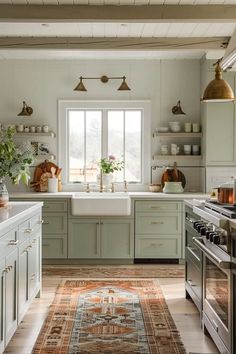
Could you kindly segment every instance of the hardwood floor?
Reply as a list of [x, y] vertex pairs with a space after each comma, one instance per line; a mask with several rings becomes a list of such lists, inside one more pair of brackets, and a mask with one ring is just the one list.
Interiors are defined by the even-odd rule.
[[[184, 280], [181, 278], [159, 278], [160, 284], [170, 311], [185, 345], [187, 352], [202, 353], [219, 353], [211, 339], [203, 334], [200, 327], [200, 321], [198, 312], [196, 308], [190, 300], [186, 300], [184, 296]], [[30, 308], [7, 347], [4, 353], [9, 354], [30, 354], [46, 315], [49, 307], [54, 298], [56, 288], [63, 278], [59, 276], [45, 276], [43, 279], [43, 289], [41, 298], [34, 300]]]

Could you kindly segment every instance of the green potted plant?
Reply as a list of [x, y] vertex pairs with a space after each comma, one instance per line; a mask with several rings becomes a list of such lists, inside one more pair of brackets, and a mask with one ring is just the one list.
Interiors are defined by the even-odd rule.
[[6, 186], [5, 185], [5, 178], [8, 177], [13, 184], [19, 184], [21, 179], [23, 183], [28, 184], [30, 176], [29, 166], [33, 163], [35, 156], [34, 152], [29, 141], [24, 141], [21, 145], [17, 145], [14, 140], [15, 129], [9, 127], [0, 131], [0, 207], [3, 207], [7, 205], [9, 198]]

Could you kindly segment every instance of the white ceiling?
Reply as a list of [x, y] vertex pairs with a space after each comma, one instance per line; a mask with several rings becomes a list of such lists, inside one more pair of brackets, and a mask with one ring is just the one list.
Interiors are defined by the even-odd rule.
[[78, 37], [106, 37], [134, 37], [138, 38], [153, 37], [217, 37], [231, 36], [236, 25], [235, 23], [198, 23], [193, 23], [0, 23], [0, 36], [29, 37], [46, 37], [56, 36], [59, 37], [67, 36]]
[[[214, 19], [194, 20], [190, 18], [183, 21], [171, 18], [165, 21], [161, 21], [141, 20], [130, 19], [123, 22], [114, 20], [114, 22], [108, 19], [103, 21], [91, 20], [83, 20], [70, 22], [70, 17], [62, 21], [50, 20], [40, 20], [25, 17], [8, 20], [8, 18], [1, 18], [1, 7], [0, 9], [0, 39], [8, 39], [14, 38], [8, 47], [4, 46], [4, 40], [0, 46], [0, 59], [44, 59], [42, 58], [50, 59], [54, 58], [59, 59], [92, 58], [117, 58], [121, 59], [130, 58], [136, 59], [171, 58], [181, 59], [186, 58], [200, 58], [205, 54], [213, 53], [214, 52], [201, 48], [207, 48], [201, 46], [194, 49], [185, 50], [182, 44], [181, 39], [197, 37], [202, 44], [201, 39], [208, 37], [205, 41], [208, 49], [210, 48], [208, 38], [221, 37], [226, 39], [231, 37], [236, 26], [236, 20], [227, 20], [215, 18]], [[97, 5], [132, 5], [136, 8], [140, 5], [164, 5], [184, 5], [211, 5], [212, 9], [216, 7], [215, 4], [222, 5], [236, 5], [236, 0], [0, 0], [0, 7], [7, 3], [11, 9], [16, 5], [40, 5], [40, 7], [46, 9], [45, 5], [55, 5], [55, 9], [60, 7], [60, 5], [81, 5]], [[74, 49], [68, 47], [68, 49], [60, 49], [52, 46], [54, 38], [78, 38], [90, 38], [90, 40], [96, 38], [105, 38], [109, 40], [109, 38], [127, 40], [136, 38], [140, 39], [163, 38], [159, 42], [163, 44], [161, 49], [156, 44], [155, 51], [150, 46], [148, 50], [141, 48], [138, 50], [116, 50], [104, 50], [101, 48], [92, 47], [88, 50]], [[25, 38], [31, 39], [39, 37], [43, 44], [43, 38], [50, 38], [50, 44], [47, 49], [40, 49], [40, 44], [36, 50], [33, 43], [28, 49], [23, 49], [16, 45], [17, 41], [23, 43]], [[165, 46], [164, 38], [181, 38], [178, 46], [172, 43]], [[72, 6], [74, 8], [78, 11], [79, 7]], [[221, 55], [225, 54], [223, 49]], [[17, 6], [14, 11], [17, 13]], [[166, 46], [167, 50], [163, 50]]]

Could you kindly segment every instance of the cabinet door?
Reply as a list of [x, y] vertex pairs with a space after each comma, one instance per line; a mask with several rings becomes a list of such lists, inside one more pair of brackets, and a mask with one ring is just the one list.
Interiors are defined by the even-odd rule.
[[208, 103], [206, 109], [206, 138], [206, 165], [230, 165], [235, 164], [236, 159], [235, 152], [235, 120], [234, 103], [223, 103], [219, 104], [215, 103]]
[[52, 234], [48, 235], [44, 235], [42, 242], [42, 255], [43, 259], [54, 259], [67, 258], [67, 234], [65, 235], [55, 235]]
[[107, 221], [103, 220], [101, 222], [101, 254], [102, 258], [117, 258], [122, 259], [133, 258], [134, 250], [134, 238], [132, 228], [132, 223], [129, 221], [117, 221], [116, 219]]
[[2, 260], [0, 263], [0, 352], [1, 354], [4, 350], [5, 342], [4, 337], [5, 339], [5, 325], [4, 327], [5, 321], [5, 271], [6, 273], [5, 264], [5, 258], [3, 262]]
[[71, 220], [69, 225], [68, 248], [68, 258], [86, 258], [90, 259], [95, 258], [100, 258], [100, 224], [98, 219], [81, 219], [79, 220]]
[[18, 283], [18, 323], [20, 322], [24, 314], [25, 313], [29, 303], [29, 295], [28, 286], [29, 288], [28, 280], [29, 276], [28, 271], [28, 253], [30, 242], [28, 238], [26, 241], [21, 244], [18, 250], [19, 273], [18, 278], [19, 282]]
[[46, 234], [63, 234], [67, 233], [67, 214], [57, 212], [59, 213], [49, 213], [45, 215], [44, 213], [43, 217], [44, 221], [43, 226], [43, 235]]
[[31, 244], [29, 247], [29, 297], [30, 299], [35, 296], [39, 286], [40, 282], [40, 260], [39, 256], [40, 254], [40, 250], [39, 235], [35, 235], [31, 240]]
[[6, 274], [5, 278], [6, 290], [6, 298], [5, 302], [6, 304], [5, 327], [5, 344], [6, 346], [14, 333], [17, 327], [17, 253], [17, 249], [6, 257], [6, 266], [10, 270]]

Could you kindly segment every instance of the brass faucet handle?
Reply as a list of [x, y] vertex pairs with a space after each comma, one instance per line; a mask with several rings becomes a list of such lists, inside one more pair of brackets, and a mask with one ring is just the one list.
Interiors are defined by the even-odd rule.
[[86, 185], [86, 193], [89, 193], [90, 191], [90, 186], [88, 182]]
[[127, 182], [128, 181], [124, 180], [124, 191], [127, 192], [128, 191]]
[[114, 182], [111, 182], [111, 192], [114, 193], [115, 191], [115, 186]]

